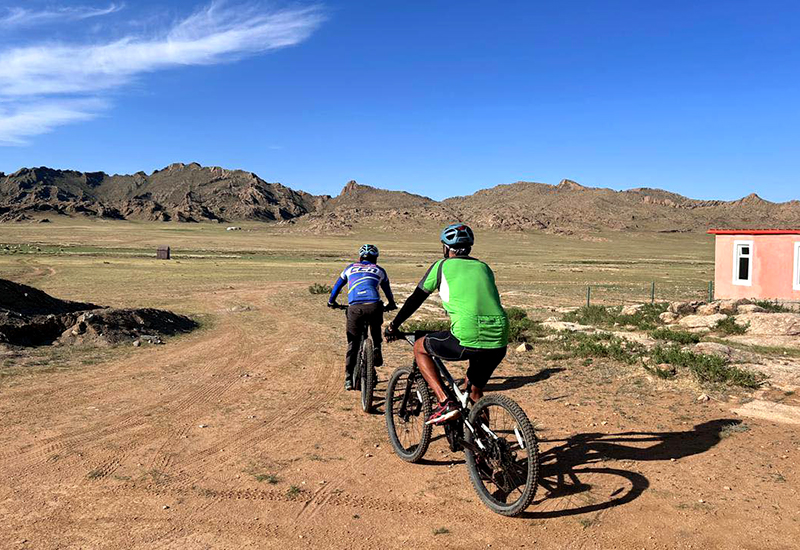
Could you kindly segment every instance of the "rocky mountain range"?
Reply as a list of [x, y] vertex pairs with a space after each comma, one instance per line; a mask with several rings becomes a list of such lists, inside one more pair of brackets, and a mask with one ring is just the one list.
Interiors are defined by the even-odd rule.
[[774, 204], [753, 194], [735, 201], [694, 200], [664, 190], [641, 188], [623, 191], [586, 187], [568, 179], [557, 185], [523, 182], [496, 186], [470, 195], [438, 201], [406, 192], [385, 190], [349, 182], [337, 197], [316, 196], [275, 183], [268, 183], [253, 173], [216, 167], [204, 167], [193, 164], [174, 164], [150, 174], [110, 175], [100, 172], [88, 173], [40, 168], [22, 169], [10, 175], [0, 174], [0, 222], [35, 220], [54, 215], [81, 215], [120, 219], [185, 222], [254, 220], [287, 224], [309, 231], [346, 231], [363, 224], [402, 228], [424, 220], [446, 221], [464, 220], [478, 227], [512, 230], [536, 230], [551, 233], [588, 233], [601, 230], [673, 232], [704, 231], [710, 227], [754, 228], [759, 227], [800, 228], [800, 200]]

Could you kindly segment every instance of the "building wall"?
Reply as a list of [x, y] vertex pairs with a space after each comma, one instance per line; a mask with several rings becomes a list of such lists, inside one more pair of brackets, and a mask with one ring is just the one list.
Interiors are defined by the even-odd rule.
[[[717, 235], [715, 246], [715, 297], [719, 299], [757, 298], [766, 299], [800, 300], [800, 290], [793, 289], [795, 243], [800, 242], [800, 235]], [[753, 241], [752, 262], [752, 286], [733, 285], [734, 241]]]

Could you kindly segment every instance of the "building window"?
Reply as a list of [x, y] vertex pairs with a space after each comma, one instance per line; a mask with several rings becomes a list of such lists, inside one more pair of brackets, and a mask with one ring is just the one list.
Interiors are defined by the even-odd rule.
[[744, 285], [748, 286], [752, 285], [753, 257], [753, 241], [742, 241], [736, 240], [734, 244], [733, 280], [733, 284], [738, 285]]
[[800, 291], [800, 242], [794, 242], [794, 259], [793, 282], [793, 289]]

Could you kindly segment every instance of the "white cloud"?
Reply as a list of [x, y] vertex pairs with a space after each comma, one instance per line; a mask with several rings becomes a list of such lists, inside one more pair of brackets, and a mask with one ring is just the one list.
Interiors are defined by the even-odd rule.
[[[231, 5], [215, 2], [156, 36], [129, 36], [104, 44], [85, 44], [49, 43], [0, 50], [0, 113], [6, 112], [0, 122], [0, 143], [18, 143], [28, 137], [49, 131], [56, 126], [91, 116], [92, 109], [83, 107], [72, 109], [59, 99], [79, 100], [97, 97], [129, 82], [139, 75], [178, 66], [214, 64], [297, 44], [308, 38], [324, 19], [318, 7], [310, 7], [268, 11], [257, 5]], [[34, 131], [21, 125], [36, 119], [39, 131]], [[4, 120], [9, 112], [14, 123]]]
[[42, 10], [34, 10], [18, 7], [7, 8], [4, 15], [0, 15], [0, 28], [27, 27], [55, 22], [74, 21], [107, 15], [120, 11], [124, 8], [124, 4], [111, 3], [105, 8], [96, 8], [87, 6], [59, 7]]
[[41, 100], [25, 103], [13, 104], [7, 107], [0, 103], [0, 146], [6, 145], [24, 145], [30, 137], [49, 132], [58, 126], [79, 121], [88, 120], [94, 118], [107, 106], [106, 102], [98, 98], [89, 98], [85, 99]]

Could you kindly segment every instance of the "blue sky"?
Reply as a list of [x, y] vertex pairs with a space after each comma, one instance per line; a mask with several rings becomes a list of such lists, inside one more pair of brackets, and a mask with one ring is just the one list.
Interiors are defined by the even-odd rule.
[[520, 180], [554, 183], [569, 177], [586, 185], [616, 188], [659, 187], [697, 198], [735, 199], [753, 192], [775, 202], [799, 198], [800, 161], [800, 4], [791, 1], [657, 2], [598, 0], [563, 2], [346, 1], [317, 3], [207, 2], [0, 0], [0, 171], [12, 172], [23, 166], [47, 166], [114, 173], [148, 172], [178, 161], [250, 170], [266, 179], [315, 193], [337, 194], [347, 180], [441, 198]]

